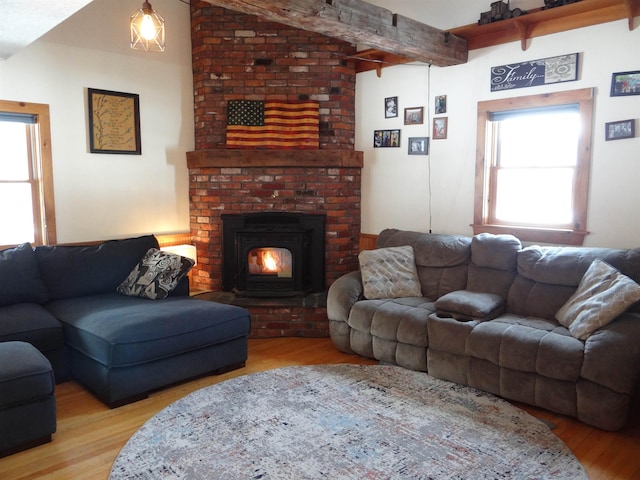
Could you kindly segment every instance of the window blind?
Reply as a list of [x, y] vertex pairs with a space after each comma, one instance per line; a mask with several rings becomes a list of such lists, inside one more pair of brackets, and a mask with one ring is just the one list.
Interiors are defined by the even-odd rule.
[[29, 124], [37, 124], [37, 115], [33, 114], [28, 114], [12, 112], [0, 112], [0, 122], [7, 122]]
[[538, 107], [490, 112], [489, 119], [490, 121], [497, 122], [523, 116], [546, 115], [564, 113], [579, 113], [579, 104], [566, 104], [564, 105], [557, 105], [545, 107]]

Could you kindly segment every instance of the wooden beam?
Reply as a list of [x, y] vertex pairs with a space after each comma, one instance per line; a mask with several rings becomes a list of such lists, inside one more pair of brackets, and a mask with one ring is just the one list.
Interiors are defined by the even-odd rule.
[[240, 167], [245, 168], [280, 167], [349, 168], [363, 168], [363, 152], [352, 150], [297, 150], [267, 149], [262, 150], [252, 149], [237, 149], [219, 148], [186, 152], [188, 169], [195, 168]]
[[363, 44], [382, 51], [438, 66], [445, 66], [466, 63], [468, 56], [466, 41], [460, 37], [394, 13], [389, 10], [367, 3], [362, 0], [204, 0], [211, 4], [244, 13], [259, 16], [269, 20], [357, 44]]

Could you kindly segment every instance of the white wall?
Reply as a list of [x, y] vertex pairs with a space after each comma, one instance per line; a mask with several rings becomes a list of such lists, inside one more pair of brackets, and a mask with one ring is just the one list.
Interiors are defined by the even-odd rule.
[[[362, 232], [374, 234], [389, 227], [441, 233], [472, 234], [475, 168], [476, 114], [478, 101], [583, 88], [595, 88], [595, 100], [590, 187], [586, 246], [633, 247], [640, 245], [640, 189], [637, 182], [640, 177], [639, 138], [604, 142], [604, 123], [633, 118], [637, 121], [640, 111], [640, 96], [609, 97], [612, 72], [640, 70], [640, 56], [635, 46], [640, 43], [640, 27], [630, 32], [626, 20], [605, 24], [532, 39], [526, 51], [522, 51], [519, 42], [471, 51], [467, 64], [445, 68], [431, 67], [416, 64], [384, 68], [380, 79], [374, 71], [358, 74], [356, 93], [356, 149], [364, 151], [362, 215]], [[556, 56], [580, 51], [580, 72], [579, 81], [492, 93], [489, 85], [490, 67]], [[402, 115], [405, 107], [428, 106], [432, 116], [435, 95], [447, 95], [448, 139], [431, 140], [430, 157], [407, 155], [408, 136], [431, 136], [431, 120], [421, 126], [404, 126]], [[401, 148], [372, 148], [373, 130], [399, 128], [402, 132]], [[396, 119], [384, 119], [383, 99], [389, 96], [399, 96], [400, 116]]]
[[[163, 234], [189, 231], [188, 175], [185, 152], [194, 149], [193, 118], [193, 96], [189, 6], [176, 0], [153, 0], [153, 6], [166, 20], [167, 49], [165, 53], [134, 51], [129, 48], [129, 18], [141, 5], [142, 1], [95, 0], [86, 7], [35, 42], [0, 64], [0, 99], [42, 103], [50, 105], [57, 234], [59, 242], [74, 242], [124, 237], [148, 233]], [[142, 155], [89, 154], [86, 97], [87, 87], [139, 94], [140, 102]]]
[[[595, 86], [596, 96], [588, 228], [592, 232], [585, 241], [589, 245], [626, 247], [640, 245], [640, 222], [636, 214], [640, 206], [638, 138], [604, 142], [604, 122], [639, 117], [640, 96], [609, 98], [611, 72], [640, 69], [640, 58], [635, 47], [640, 39], [640, 26], [630, 33], [625, 20], [530, 40], [529, 49], [523, 52], [518, 42], [471, 52], [468, 64], [444, 68], [408, 65], [383, 69], [381, 79], [373, 72], [358, 74], [356, 106], [356, 148], [365, 152], [363, 175], [363, 232], [376, 234], [384, 228], [393, 227], [447, 233], [471, 234], [475, 153], [476, 103], [483, 100]], [[142, 3], [134, 1], [95, 0], [77, 14], [19, 53], [0, 63], [0, 95], [2, 99], [50, 104], [52, 123], [52, 143], [58, 240], [64, 242], [105, 239], [148, 233], [168, 233], [189, 231], [188, 178], [185, 153], [194, 149], [192, 79], [188, 5], [176, 0], [155, 0], [151, 3], [167, 20], [167, 50], [164, 54], [133, 51], [128, 48], [128, 18]], [[140, 94], [142, 156], [88, 154], [86, 94], [86, 87]], [[581, 51], [580, 81], [492, 94], [489, 90], [489, 71], [492, 66], [547, 57]], [[430, 136], [430, 120], [423, 126], [404, 126], [402, 114], [405, 107], [424, 106], [433, 112], [434, 95], [448, 95], [449, 139], [430, 141], [431, 156], [408, 156], [406, 139], [410, 136]], [[409, 0], [386, 7], [441, 28], [472, 22], [480, 15], [469, 8], [455, 10], [465, 14], [450, 25], [434, 23], [428, 8], [442, 8], [440, 0]], [[372, 149], [374, 129], [401, 128], [402, 147]], [[384, 119], [383, 98], [398, 95], [401, 113], [397, 119]], [[383, 5], [391, 0], [370, 1]]]

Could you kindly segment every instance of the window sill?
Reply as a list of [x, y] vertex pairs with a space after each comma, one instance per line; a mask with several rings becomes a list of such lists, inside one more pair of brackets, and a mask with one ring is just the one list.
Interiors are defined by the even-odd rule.
[[585, 236], [590, 232], [564, 229], [551, 229], [528, 227], [509, 226], [507, 225], [472, 224], [474, 235], [481, 233], [504, 234], [512, 234], [522, 241], [538, 243], [543, 243], [580, 246], [583, 245]]

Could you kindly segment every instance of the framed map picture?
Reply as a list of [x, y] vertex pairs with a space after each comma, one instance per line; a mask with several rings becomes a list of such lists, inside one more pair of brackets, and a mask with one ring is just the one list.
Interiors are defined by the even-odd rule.
[[88, 88], [88, 100], [89, 140], [91, 153], [126, 154], [141, 155], [140, 129], [139, 95], [135, 94], [117, 92]]

